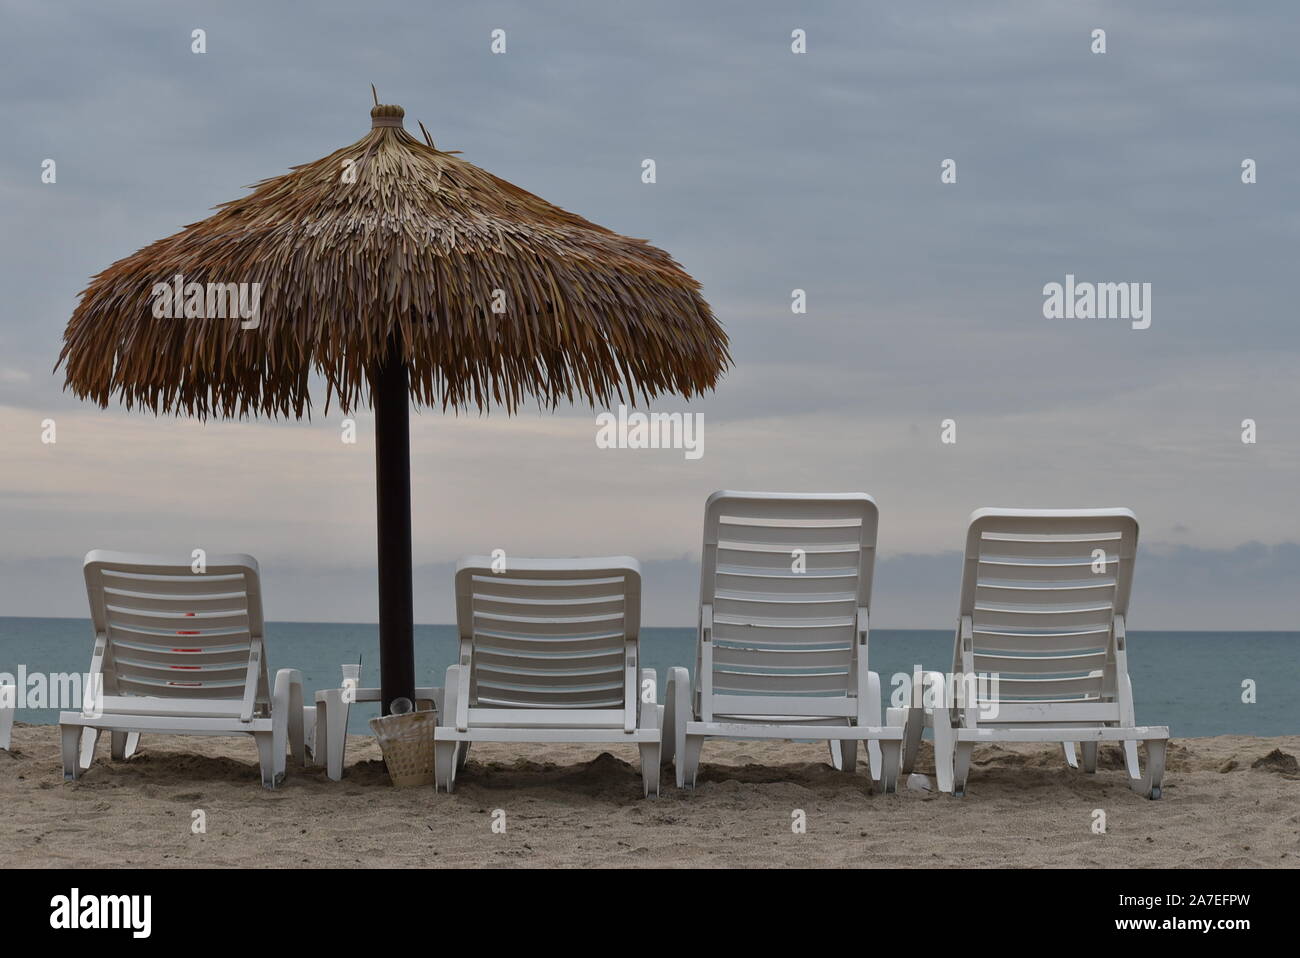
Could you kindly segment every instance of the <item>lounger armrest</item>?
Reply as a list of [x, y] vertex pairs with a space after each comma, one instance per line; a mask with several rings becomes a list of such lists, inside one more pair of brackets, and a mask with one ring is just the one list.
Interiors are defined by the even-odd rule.
[[469, 677], [470, 669], [468, 665], [457, 663], [448, 667], [445, 678], [444, 693], [447, 705], [446, 712], [447, 724], [462, 732], [468, 731], [469, 687]]

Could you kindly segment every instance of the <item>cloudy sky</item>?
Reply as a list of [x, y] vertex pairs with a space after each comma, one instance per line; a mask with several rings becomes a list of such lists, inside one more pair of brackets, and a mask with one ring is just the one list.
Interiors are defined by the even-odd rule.
[[[1143, 524], [1131, 623], [1136, 628], [1295, 629], [1300, 621], [1300, 397], [1296, 278], [1300, 18], [1290, 3], [824, 3], [809, 11], [772, 3], [370, 3], [0, 2], [0, 285], [0, 615], [85, 615], [79, 568], [87, 549], [249, 551], [262, 561], [272, 619], [375, 620], [373, 458], [369, 417], [358, 416], [359, 443], [342, 444], [336, 411], [304, 423], [187, 421], [80, 405], [52, 372], [63, 328], [90, 275], [267, 178], [359, 139], [369, 127], [370, 84], [466, 159], [605, 226], [664, 247], [696, 277], [732, 339], [735, 365], [714, 394], [688, 406], [669, 397], [654, 408], [704, 414], [704, 452], [597, 449], [593, 411], [412, 417], [417, 621], [452, 619], [450, 564], [461, 554], [503, 548], [514, 555], [635, 554], [647, 565], [647, 621], [664, 625], [693, 623], [703, 502], [714, 488], [871, 492], [882, 512], [874, 625], [945, 628], [954, 620], [964, 522], [977, 506], [1130, 506]], [[1151, 283], [1151, 328], [1113, 319], [1044, 319], [1043, 287], [1073, 274], [1081, 281]], [[807, 313], [791, 312], [791, 290], [806, 290]], [[207, 53], [191, 53], [192, 30], [206, 30]], [[492, 30], [506, 31], [506, 54], [491, 53]], [[641, 182], [643, 159], [656, 160], [657, 183]], [[939, 441], [944, 419], [956, 421], [956, 444]], [[1257, 422], [1257, 443], [1241, 442], [1243, 419]], [[56, 420], [57, 443], [41, 443], [44, 419]], [[806, 30], [807, 53], [791, 52], [793, 30]], [[43, 160], [57, 161], [57, 183], [42, 183]], [[1241, 183], [1246, 158], [1257, 163], [1257, 184]], [[943, 160], [956, 162], [956, 183], [940, 182]], [[1092, 53], [1094, 29], [1106, 30], [1106, 53]]]

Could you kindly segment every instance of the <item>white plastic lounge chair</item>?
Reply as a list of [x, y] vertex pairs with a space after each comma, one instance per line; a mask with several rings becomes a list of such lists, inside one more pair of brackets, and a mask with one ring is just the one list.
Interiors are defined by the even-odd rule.
[[[902, 771], [911, 771], [923, 728], [934, 730], [936, 774], [941, 792], [965, 793], [973, 746], [999, 742], [1065, 742], [1068, 759], [1074, 742], [1081, 742], [1085, 771], [1094, 772], [1099, 742], [1122, 742], [1131, 786], [1145, 796], [1159, 799], [1169, 728], [1136, 726], [1128, 667], [1125, 622], [1131, 590], [1138, 529], [1136, 518], [1128, 509], [1056, 510], [981, 509], [972, 514], [967, 540], [952, 674], [926, 673], [908, 709], [889, 709], [890, 723], [906, 723]], [[1146, 741], [1147, 769], [1140, 775], [1137, 742]], [[976, 684], [969, 676], [997, 676], [997, 683]], [[962, 685], [962, 696], [953, 695], [953, 684]]]
[[506, 571], [493, 571], [494, 559], [478, 555], [459, 562], [456, 575], [456, 604], [460, 639], [459, 662], [446, 670], [444, 710], [435, 733], [436, 786], [452, 790], [471, 742], [551, 742], [638, 745], [645, 795], [658, 795], [663, 708], [656, 704], [653, 669], [638, 669], [641, 583], [638, 561], [626, 556], [582, 559], [508, 559]]
[[[75, 779], [90, 765], [100, 732], [110, 730], [113, 759], [128, 758], [140, 733], [219, 735], [252, 734], [258, 747], [263, 785], [271, 789], [284, 777], [287, 742], [300, 762], [304, 760], [302, 681], [299, 671], [281, 668], [270, 688], [264, 646], [264, 625], [258, 564], [250, 555], [209, 556], [204, 573], [192, 572], [190, 560], [93, 550], [86, 556], [84, 567], [95, 641], [83, 711], [60, 712], [65, 779]], [[103, 696], [94, 694], [97, 680]]]
[[880, 678], [868, 668], [868, 623], [878, 519], [875, 502], [868, 494], [793, 494], [720, 491], [709, 497], [705, 510], [699, 634], [694, 688], [687, 668], [672, 668], [666, 693], [665, 760], [675, 757], [677, 786], [693, 788], [705, 738], [827, 740], [838, 767], [854, 771], [858, 741], [867, 741], [870, 774], [887, 793], [896, 789], [902, 729], [882, 727]]

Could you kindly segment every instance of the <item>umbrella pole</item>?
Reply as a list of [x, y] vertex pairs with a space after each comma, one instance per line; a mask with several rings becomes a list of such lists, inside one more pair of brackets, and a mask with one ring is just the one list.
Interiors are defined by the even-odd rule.
[[414, 674], [410, 454], [408, 374], [395, 338], [390, 340], [387, 358], [379, 365], [372, 383], [372, 402], [375, 416], [380, 658], [382, 714], [390, 714], [392, 700], [403, 696], [414, 702]]

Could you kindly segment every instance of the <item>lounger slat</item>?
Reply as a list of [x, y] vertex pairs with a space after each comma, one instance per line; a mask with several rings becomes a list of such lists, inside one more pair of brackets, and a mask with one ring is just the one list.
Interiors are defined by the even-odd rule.
[[621, 645], [616, 648], [600, 649], [590, 653], [565, 654], [561, 660], [551, 653], [534, 652], [530, 654], [500, 651], [486, 647], [477, 648], [473, 656], [479, 664], [524, 671], [535, 668], [557, 667], [562, 670], [581, 671], [621, 668], [623, 664], [623, 649]]
[[242, 689], [247, 671], [247, 664], [207, 665], [168, 665], [129, 661], [118, 658], [116, 662], [116, 673], [120, 681], [168, 683], [173, 682], [198, 682], [237, 685]]
[[207, 630], [189, 629], [173, 630], [166, 632], [154, 632], [117, 625], [110, 628], [110, 639], [118, 639], [135, 644], [163, 647], [191, 647], [226, 646], [246, 644], [251, 640], [250, 629], [219, 629]]
[[745, 593], [742, 599], [738, 594], [720, 595], [715, 596], [713, 605], [715, 615], [768, 619], [783, 618], [851, 618], [855, 613], [856, 607], [852, 596], [835, 595], [830, 598], [759, 596]]
[[246, 668], [248, 659], [247, 648], [211, 652], [199, 651], [175, 651], [167, 649], [143, 649], [121, 646], [115, 643], [113, 649], [113, 661], [118, 663], [129, 662], [138, 667], [149, 665], [165, 668], [181, 667], [214, 668]]
[[812, 572], [802, 575], [756, 575], [750, 570], [725, 569], [721, 568], [717, 571], [716, 588], [718, 594], [733, 595], [744, 593], [766, 596], [829, 596], [854, 598], [857, 581], [856, 571], [833, 575], [822, 572]]
[[812, 668], [824, 670], [847, 669], [852, 661], [852, 648], [847, 646], [841, 648], [810, 650], [777, 649], [756, 647], [745, 648], [714, 644], [713, 659], [715, 667], [743, 670], [747, 668], [787, 669]]
[[532, 709], [615, 708], [623, 705], [623, 696], [621, 688], [615, 693], [594, 692], [589, 694], [566, 692], [525, 691], [513, 689], [506, 690], [491, 687], [478, 690], [477, 705], [497, 708], [510, 707]]
[[807, 522], [815, 521], [848, 525], [853, 522], [861, 522], [867, 507], [862, 499], [815, 499], [811, 498], [789, 499], [784, 501], [757, 499], [749, 500], [733, 498], [720, 505], [715, 514], [716, 520], [721, 524], [734, 519], [754, 520], [765, 524]]
[[583, 582], [577, 585], [567, 585], [538, 582], [534, 584], [504, 580], [486, 583], [483, 590], [474, 592], [474, 597], [489, 602], [499, 599], [513, 599], [517, 601], [543, 603], [547, 602], [622, 601], [624, 588], [617, 582]]
[[1109, 604], [1114, 588], [1113, 580], [1098, 583], [1034, 588], [1029, 587], [979, 584], [976, 590], [976, 606], [1032, 605], [1051, 606], [1094, 606], [1100, 604]]
[[1099, 549], [1106, 553], [1106, 558], [1122, 557], [1122, 540], [1116, 535], [1112, 537], [1066, 536], [1043, 539], [992, 539], [986, 536], [980, 542], [980, 557], [1019, 557], [1040, 559], [1051, 558], [1068, 558], [1091, 561], [1093, 552]]
[[530, 621], [510, 620], [494, 616], [482, 616], [475, 613], [473, 620], [474, 632], [485, 636], [579, 638], [618, 637], [623, 634], [623, 622], [621, 617], [578, 621], [563, 621], [541, 620]]
[[476, 670], [479, 692], [488, 687], [519, 687], [540, 690], [550, 688], [565, 688], [574, 690], [603, 689], [609, 690], [622, 688], [623, 674], [621, 669], [606, 669], [585, 673], [578, 673], [570, 670], [558, 671], [522, 671], [504, 668], [496, 665], [486, 666], [480, 662]]
[[763, 627], [715, 621], [712, 634], [715, 640], [762, 645], [841, 645], [850, 643], [854, 637], [854, 623], [834, 623], [827, 625], [807, 627]]
[[1095, 572], [1092, 561], [1046, 561], [1039, 563], [1018, 563], [1007, 560], [991, 561], [980, 561], [978, 566], [979, 582], [986, 584], [990, 582], [1042, 582], [1087, 584], [1095, 582], [1099, 575], [1114, 575], [1119, 562], [1109, 557], [1105, 563], [1097, 563], [1106, 570], [1102, 573]]
[[[1088, 702], [1024, 703], [1000, 702], [997, 717], [987, 721], [991, 725], [1006, 725], [1015, 723], [1049, 725], [1055, 723], [1087, 722], [1100, 724], [1119, 721], [1119, 706], [1114, 702]], [[981, 719], [980, 727], [986, 723]]]
[[794, 696], [715, 694], [713, 698], [713, 711], [715, 715], [744, 716], [790, 716], [851, 717], [857, 714], [857, 703], [852, 698], [832, 695], [801, 698]]
[[475, 601], [475, 613], [480, 614], [490, 614], [511, 617], [525, 616], [533, 619], [564, 618], [621, 618], [624, 610], [624, 599], [620, 596], [612, 599], [599, 599], [582, 602], [562, 601], [512, 601], [479, 597]]
[[1029, 652], [1062, 653], [1093, 651], [1104, 647], [1109, 639], [1110, 631], [1108, 627], [1089, 630], [1076, 630], [1048, 633], [1044, 632], [1026, 633], [992, 630], [976, 630], [973, 635], [974, 648], [978, 652]]
[[766, 695], [787, 694], [834, 693], [847, 694], [849, 677], [847, 672], [818, 673], [767, 673], [739, 672], [715, 667], [713, 674], [713, 685], [715, 690], [725, 692], [752, 692]]
[[136, 677], [119, 676], [117, 683], [118, 691], [144, 697], [189, 698], [233, 698], [242, 699], [244, 695], [244, 684], [242, 677], [234, 682], [207, 682], [190, 679], [177, 679], [154, 682], [143, 681]]
[[228, 594], [212, 597], [180, 596], [141, 596], [105, 588], [105, 600], [108, 608], [129, 612], [160, 612], [183, 615], [190, 612], [247, 612], [247, 597], [244, 593]]
[[567, 709], [559, 708], [539, 709], [508, 706], [502, 708], [472, 707], [467, 711], [470, 729], [481, 727], [517, 730], [547, 728], [594, 729], [622, 728], [624, 720], [623, 708], [587, 708]]
[[1099, 673], [1088, 675], [1059, 678], [1010, 678], [1004, 675], [999, 677], [996, 693], [997, 698], [1001, 701], [1006, 701], [1008, 697], [1028, 697], [1045, 698], [1086, 696], [1095, 697], [1100, 694], [1102, 677]]
[[861, 534], [861, 523], [836, 526], [814, 526], [810, 525], [782, 526], [747, 525], [724, 522], [719, 523], [719, 545], [730, 544], [792, 548], [802, 544], [805, 548], [822, 547], [835, 547], [857, 549]]
[[855, 574], [859, 555], [857, 548], [844, 551], [809, 551], [798, 545], [792, 545], [789, 550], [775, 551], [761, 551], [718, 548], [718, 562], [732, 572], [754, 570], [760, 575], [765, 570], [780, 570], [792, 574], [800, 574], [795, 570], [802, 569], [805, 573], [826, 571], [839, 574]]
[[186, 576], [153, 577], [135, 576], [105, 571], [101, 576], [105, 589], [157, 596], [203, 596], [237, 594], [244, 594], [246, 584], [243, 575], [197, 574]]
[[1030, 656], [996, 655], [977, 651], [974, 657], [976, 671], [1004, 674], [1051, 674], [1089, 671], [1103, 668], [1106, 660], [1105, 651], [1099, 651], [1070, 655]]
[[1004, 514], [996, 516], [995, 521], [987, 518], [981, 532], [983, 538], [1014, 536], [1055, 536], [1098, 537], [1124, 533], [1124, 518], [1090, 516], [1080, 514], [1045, 517], [1041, 515], [1016, 516]]
[[624, 594], [623, 579], [612, 579], [572, 582], [562, 580], [528, 581], [504, 577], [474, 577], [473, 582], [474, 595], [485, 599], [502, 598], [511, 598], [535, 601], [571, 601], [587, 599], [622, 599]]
[[248, 629], [249, 615], [243, 611], [233, 614], [210, 613], [190, 616], [170, 612], [151, 614], [128, 612], [108, 608], [107, 617], [110, 628], [121, 626], [137, 627], [152, 631], [193, 632], [228, 629]]
[[544, 636], [534, 637], [479, 634], [476, 638], [476, 651], [481, 650], [555, 655], [568, 654], [574, 658], [617, 651], [622, 654], [623, 636], [609, 635], [575, 639]]
[[1075, 611], [1061, 611], [1049, 610], [1033, 612], [1029, 611], [989, 610], [977, 609], [974, 616], [975, 628], [1006, 627], [1031, 628], [1058, 631], [1083, 627], [1097, 628], [1109, 625], [1112, 615], [1110, 609]]

